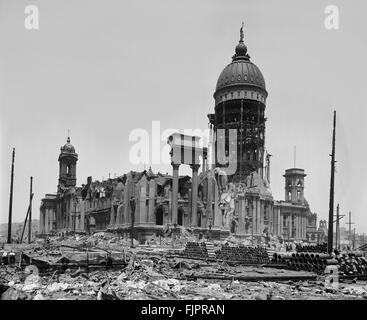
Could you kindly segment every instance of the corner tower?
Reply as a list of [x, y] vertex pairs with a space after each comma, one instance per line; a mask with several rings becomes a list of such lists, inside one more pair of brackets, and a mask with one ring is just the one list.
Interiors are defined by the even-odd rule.
[[74, 146], [70, 142], [70, 137], [68, 137], [65, 145], [60, 148], [61, 150], [58, 160], [59, 162], [59, 179], [58, 190], [61, 187], [76, 187], [76, 164], [78, 160], [78, 155], [75, 151]]
[[285, 201], [289, 202], [298, 203], [303, 203], [305, 202], [304, 193], [304, 178], [306, 175], [303, 169], [295, 168], [291, 168], [293, 169], [288, 169], [286, 170], [284, 175], [285, 179]]
[[[235, 53], [230, 64], [227, 65], [221, 73], [218, 79], [214, 95], [215, 103], [215, 113], [208, 115], [210, 127], [215, 138], [215, 149], [213, 162], [219, 167], [226, 167], [226, 163], [235, 163], [236, 167], [235, 172], [229, 172], [229, 181], [234, 182], [244, 182], [246, 178], [250, 173], [255, 171], [263, 178], [265, 135], [265, 111], [267, 94], [264, 78], [260, 70], [255, 64], [250, 61], [250, 57], [247, 51], [247, 47], [244, 43], [243, 24], [240, 31], [240, 39], [235, 49]], [[236, 134], [236, 139], [231, 138], [231, 132]], [[225, 161], [223, 161], [223, 153], [225, 157]]]

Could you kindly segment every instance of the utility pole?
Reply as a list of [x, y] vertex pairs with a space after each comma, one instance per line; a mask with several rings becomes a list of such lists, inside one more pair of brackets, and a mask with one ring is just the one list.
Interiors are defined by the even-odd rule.
[[32, 190], [33, 178], [31, 175], [30, 180], [30, 191], [29, 214], [28, 234], [28, 243], [31, 243], [32, 229], [32, 201], [33, 195]]
[[337, 213], [336, 218], [337, 218], [336, 222], [336, 226], [335, 241], [335, 248], [338, 249], [338, 242], [339, 234], [338, 236], [339, 226], [339, 204], [337, 204]]
[[334, 111], [333, 128], [332, 146], [331, 163], [331, 167], [330, 188], [329, 209], [328, 237], [328, 244], [327, 248], [329, 254], [332, 253], [333, 241], [333, 224], [334, 212], [333, 214], [334, 208], [334, 190], [335, 168], [335, 139], [336, 117], [336, 111]]
[[336, 234], [335, 239], [335, 247], [338, 251], [340, 248], [340, 220], [346, 215], [340, 215], [339, 212], [339, 203], [337, 206], [337, 210], [336, 221], [333, 222], [336, 222]]
[[15, 152], [15, 148], [13, 148], [12, 155], [11, 177], [10, 191], [9, 204], [9, 208], [8, 227], [8, 232], [7, 243], [10, 244], [11, 242], [11, 236], [12, 218], [12, 210], [13, 196], [13, 192], [14, 174], [14, 166]]
[[349, 245], [351, 248], [351, 225], [355, 223], [353, 222], [351, 222], [351, 212], [349, 212], [349, 222], [345, 223], [349, 225], [349, 233], [348, 231], [349, 239]]
[[[23, 241], [24, 234], [26, 226], [28, 219], [30, 209], [31, 201], [30, 203], [27, 210], [26, 216], [23, 227], [21, 236], [20, 241], [21, 244]], [[34, 196], [33, 192], [31, 195], [31, 199], [33, 199], [33, 194]]]

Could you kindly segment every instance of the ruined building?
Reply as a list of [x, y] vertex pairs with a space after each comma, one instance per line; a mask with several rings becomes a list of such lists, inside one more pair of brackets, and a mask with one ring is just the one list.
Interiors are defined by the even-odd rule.
[[[68, 137], [67, 143], [62, 147], [59, 158], [60, 168], [58, 189], [56, 194], [47, 194], [42, 201], [40, 211], [40, 233], [82, 232], [108, 230], [127, 235], [134, 223], [134, 237], [142, 241], [155, 234], [163, 234], [170, 228], [178, 226], [191, 227], [195, 233], [209, 233], [214, 237], [224, 237], [231, 233], [241, 237], [255, 239], [270, 235], [278, 236], [290, 241], [299, 240], [317, 241], [318, 237], [309, 235], [316, 233], [316, 214], [311, 213], [309, 205], [304, 196], [306, 174], [303, 169], [293, 168], [285, 170], [285, 200], [274, 200], [270, 187], [270, 154], [266, 152], [265, 146], [266, 100], [268, 95], [264, 78], [260, 70], [251, 60], [244, 43], [242, 27], [240, 39], [231, 62], [220, 74], [214, 94], [214, 113], [208, 115], [212, 139], [208, 148], [212, 158], [211, 163], [205, 160], [197, 177], [198, 165], [193, 166], [194, 185], [190, 176], [178, 176], [178, 194], [173, 193], [174, 176], [158, 173], [153, 173], [151, 169], [141, 172], [129, 172], [116, 178], [103, 181], [94, 181], [89, 177], [86, 184], [80, 187], [76, 187], [76, 167], [78, 156]], [[178, 175], [178, 166], [174, 165], [174, 174]], [[175, 217], [171, 216], [174, 207]], [[173, 199], [177, 199], [177, 203], [172, 203]]]

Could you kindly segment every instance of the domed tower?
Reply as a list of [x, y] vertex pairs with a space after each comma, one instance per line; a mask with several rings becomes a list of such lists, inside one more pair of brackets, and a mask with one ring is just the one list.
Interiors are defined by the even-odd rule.
[[235, 49], [235, 54], [232, 58], [232, 62], [226, 66], [219, 76], [214, 94], [215, 104], [215, 113], [208, 115], [210, 126], [213, 131], [215, 139], [215, 148], [214, 157], [215, 165], [219, 167], [224, 167], [235, 164], [235, 169], [228, 173], [230, 182], [244, 182], [246, 178], [251, 172], [255, 171], [263, 178], [264, 149], [265, 139], [265, 111], [267, 94], [264, 78], [258, 67], [251, 61], [244, 40], [243, 23], [240, 32], [240, 39], [238, 44]]
[[70, 137], [68, 137], [65, 145], [61, 147], [61, 152], [58, 159], [59, 163], [59, 187], [74, 187], [76, 184], [76, 163], [78, 159], [78, 155], [75, 151], [74, 146], [70, 142]]

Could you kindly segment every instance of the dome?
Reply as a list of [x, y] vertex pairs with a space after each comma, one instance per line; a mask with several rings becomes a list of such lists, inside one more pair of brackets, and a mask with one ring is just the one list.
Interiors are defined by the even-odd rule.
[[226, 87], [242, 85], [256, 86], [266, 91], [266, 87], [264, 78], [259, 68], [253, 63], [248, 60], [242, 59], [234, 60], [231, 64], [227, 65], [221, 73], [218, 79], [216, 87], [216, 91], [217, 91]]
[[74, 146], [70, 143], [70, 137], [68, 137], [67, 142], [64, 146], [61, 147], [61, 152], [64, 153], [71, 153], [75, 154], [75, 150]]
[[247, 51], [247, 47], [243, 40], [243, 25], [240, 31], [240, 39], [235, 49], [235, 54], [232, 58], [232, 62], [225, 67], [221, 73], [218, 79], [214, 96], [217, 102], [221, 102], [229, 93], [231, 97], [240, 97], [237, 95], [233, 94], [235, 91], [241, 93], [237, 90], [245, 90], [244, 95], [239, 95], [250, 99], [258, 100], [265, 103], [265, 100], [267, 96], [265, 81], [261, 71], [255, 64], [250, 61], [250, 57]]

